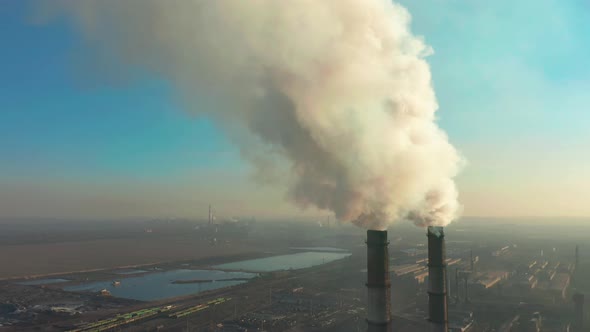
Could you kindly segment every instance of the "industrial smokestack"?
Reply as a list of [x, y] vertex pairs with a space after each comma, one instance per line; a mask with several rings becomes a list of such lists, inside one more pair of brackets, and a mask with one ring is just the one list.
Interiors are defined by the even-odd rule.
[[212, 216], [211, 205], [209, 205], [208, 221], [208, 225], [211, 226], [212, 222]]
[[469, 291], [468, 293], [469, 288], [468, 285], [469, 273], [464, 273], [464, 300], [465, 302], [469, 302]]
[[446, 279], [447, 283], [447, 297], [448, 299], [452, 299], [453, 294], [452, 292], [451, 281], [450, 277]]
[[455, 293], [456, 302], [459, 303], [460, 301], [460, 296], [459, 279], [459, 269], [457, 268], [455, 268], [455, 289], [456, 295]]
[[428, 242], [428, 258], [429, 280], [428, 294], [429, 296], [429, 316], [428, 320], [432, 323], [432, 332], [448, 332], [448, 317], [446, 279], [446, 257], [443, 227], [431, 226], [427, 230]]
[[576, 245], [575, 250], [575, 267], [576, 271], [578, 269], [579, 259], [579, 247], [580, 246]]
[[389, 267], [387, 231], [367, 230], [367, 277], [368, 305], [367, 324], [368, 322], [368, 332], [391, 332], [391, 300]]

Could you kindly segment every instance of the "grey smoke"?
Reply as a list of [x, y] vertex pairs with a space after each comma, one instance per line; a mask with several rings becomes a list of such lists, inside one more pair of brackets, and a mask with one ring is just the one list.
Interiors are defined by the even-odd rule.
[[[288, 197], [301, 207], [312, 206], [333, 211], [340, 220], [353, 222], [366, 228], [383, 229], [392, 221], [408, 218], [420, 225], [444, 226], [457, 216], [460, 207], [453, 178], [460, 168], [461, 158], [436, 123], [435, 112], [438, 107], [431, 81], [430, 69], [424, 58], [433, 51], [409, 30], [410, 15], [405, 8], [388, 0], [136, 0], [52, 0], [44, 3], [43, 11], [53, 17], [66, 17], [83, 33], [86, 41], [117, 68], [138, 67], [161, 76], [172, 82], [187, 109], [192, 112], [204, 112], [217, 121], [240, 146], [244, 156], [265, 175], [274, 167], [279, 180], [288, 186]], [[216, 102], [217, 107], [202, 108], [199, 98], [205, 95]]]

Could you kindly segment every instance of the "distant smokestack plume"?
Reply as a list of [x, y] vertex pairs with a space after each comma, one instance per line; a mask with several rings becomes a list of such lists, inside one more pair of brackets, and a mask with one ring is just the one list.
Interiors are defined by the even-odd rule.
[[444, 237], [444, 232], [442, 227], [434, 227], [430, 226], [427, 231], [428, 243], [428, 258], [429, 280], [428, 290], [429, 302], [429, 320], [433, 326], [432, 332], [448, 332], [448, 326], [447, 286], [446, 263], [446, 253]]
[[367, 277], [368, 307], [367, 314], [368, 332], [391, 332], [391, 300], [389, 267], [387, 231], [383, 231], [367, 230]]
[[222, 0], [207, 1], [161, 0], [126, 1], [120, 0], [47, 0], [41, 12], [51, 16], [65, 15], [79, 28], [95, 51], [84, 53], [101, 56], [99, 72], [109, 71], [115, 75], [145, 72], [167, 79], [187, 110], [208, 115], [240, 146], [243, 157], [252, 163], [263, 180], [280, 182], [288, 187], [288, 199], [302, 207], [312, 206], [333, 211], [339, 220], [352, 222], [367, 228], [384, 230], [391, 221], [408, 218], [423, 226], [448, 224], [458, 213], [457, 191], [453, 179], [460, 167], [461, 158], [436, 123], [437, 101], [433, 90], [429, 66], [425, 59], [433, 50], [409, 31], [411, 15], [404, 7], [389, 0], [306, 0], [296, 1], [254, 0], [250, 1]]

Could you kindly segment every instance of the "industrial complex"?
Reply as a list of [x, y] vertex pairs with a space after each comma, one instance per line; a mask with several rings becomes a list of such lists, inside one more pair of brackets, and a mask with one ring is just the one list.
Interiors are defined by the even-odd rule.
[[[584, 268], [583, 247], [514, 238], [492, 239], [477, 234], [477, 229], [467, 232], [454, 228], [429, 227], [422, 232], [413, 227], [361, 233], [357, 228], [339, 226], [326, 227], [315, 224], [278, 224], [270, 227], [227, 225], [208, 221], [199, 227], [190, 226], [191, 234], [179, 230], [177, 235], [167, 232], [166, 236], [193, 236], [195, 240], [204, 239], [211, 253], [222, 252], [233, 246], [244, 246], [250, 241], [262, 243], [267, 238], [265, 250], [240, 256], [228, 255], [134, 266], [22, 278], [7, 278], [0, 282], [0, 331], [257, 331], [439, 331], [568, 332], [587, 331], [587, 307], [584, 302], [589, 270]], [[144, 236], [157, 237], [162, 228], [151, 224], [152, 232]], [[240, 236], [233, 230], [239, 227], [249, 232]], [[313, 234], [294, 239], [292, 234]], [[467, 239], [480, 236], [479, 243]], [[216, 241], [205, 240], [214, 236]]]

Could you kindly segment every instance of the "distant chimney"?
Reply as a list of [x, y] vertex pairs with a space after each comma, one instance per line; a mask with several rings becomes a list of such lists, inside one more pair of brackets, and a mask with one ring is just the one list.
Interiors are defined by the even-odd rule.
[[456, 302], [458, 303], [460, 302], [459, 277], [459, 268], [455, 268], [455, 294]]
[[573, 295], [574, 309], [574, 313], [573, 332], [580, 332], [584, 330], [584, 325], [583, 321], [584, 313], [584, 295], [580, 293], [577, 293]]
[[367, 320], [368, 326], [368, 332], [391, 332], [391, 301], [388, 248], [387, 231], [367, 230], [367, 273], [368, 311]]
[[471, 248], [470, 253], [470, 268], [471, 272], [474, 272], [474, 264], [473, 251]]
[[428, 290], [429, 300], [429, 316], [428, 320], [432, 323], [432, 332], [448, 332], [448, 315], [446, 281], [446, 258], [444, 236], [444, 231], [442, 227], [429, 226], [427, 231], [428, 243], [428, 258], [429, 280]]
[[468, 285], [469, 273], [464, 273], [464, 300], [465, 302], [469, 302], [469, 291], [468, 293], [469, 288]]
[[447, 301], [449, 301], [453, 296], [451, 284], [451, 278], [447, 278], [447, 296]]
[[579, 259], [579, 247], [580, 246], [576, 245], [575, 250], [575, 267], [576, 271], [578, 269]]
[[208, 219], [208, 225], [211, 226], [212, 222], [212, 215], [211, 206], [209, 203]]

